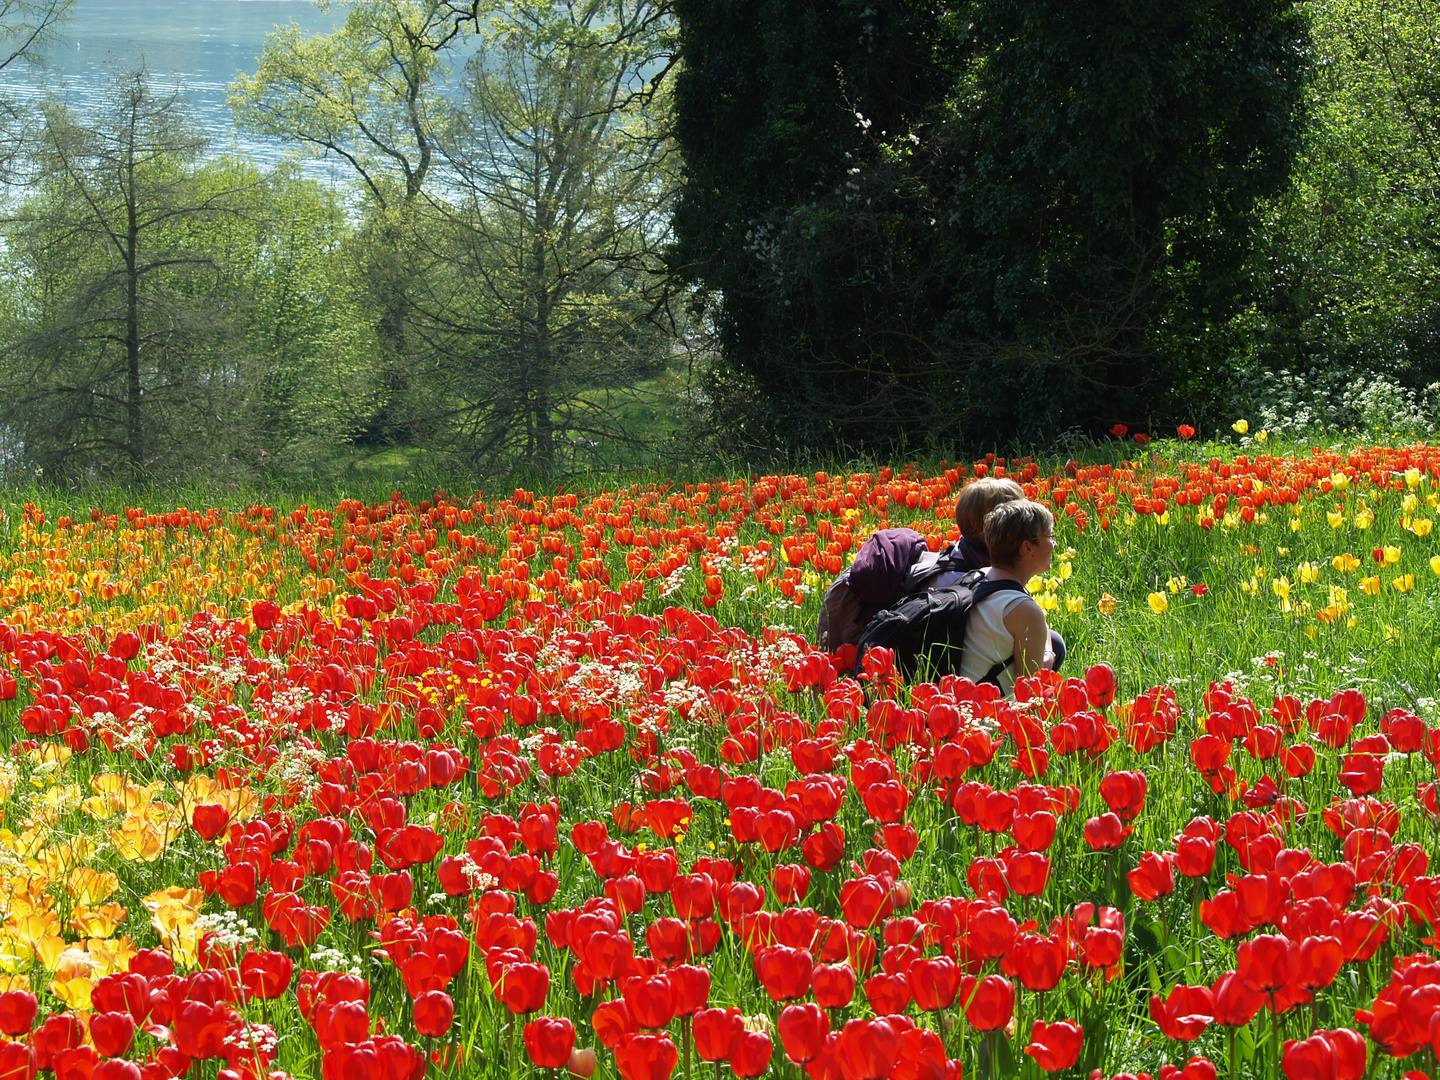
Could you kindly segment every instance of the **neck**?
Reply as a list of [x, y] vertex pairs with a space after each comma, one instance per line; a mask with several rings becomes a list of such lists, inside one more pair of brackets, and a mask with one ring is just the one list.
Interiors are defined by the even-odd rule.
[[998, 565], [991, 565], [988, 576], [993, 580], [1012, 580], [1026, 585], [1034, 574], [1019, 567], [1006, 567]]

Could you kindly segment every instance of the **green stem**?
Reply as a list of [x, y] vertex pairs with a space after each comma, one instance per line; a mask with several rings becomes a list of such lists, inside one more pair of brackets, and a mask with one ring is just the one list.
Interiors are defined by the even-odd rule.
[[1276, 994], [1272, 990], [1270, 998], [1272, 1022], [1271, 1029], [1272, 1057], [1272, 1076], [1278, 1080], [1281, 1074], [1281, 1065], [1279, 1021], [1276, 1003]]

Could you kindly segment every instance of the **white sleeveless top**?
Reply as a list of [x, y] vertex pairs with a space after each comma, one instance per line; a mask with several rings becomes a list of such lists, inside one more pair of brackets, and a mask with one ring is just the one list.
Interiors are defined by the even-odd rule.
[[[1006, 590], [986, 597], [972, 608], [967, 620], [964, 643], [959, 674], [977, 683], [997, 664], [1013, 657], [1015, 649], [1014, 637], [1004, 625], [1004, 618], [1020, 604], [1032, 598], [1025, 592]], [[1014, 690], [1014, 664], [1000, 672], [998, 679], [1002, 693], [1008, 697]]]

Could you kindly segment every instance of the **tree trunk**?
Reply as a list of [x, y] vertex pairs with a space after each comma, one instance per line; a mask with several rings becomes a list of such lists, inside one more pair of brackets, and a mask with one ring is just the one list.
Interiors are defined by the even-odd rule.
[[140, 357], [139, 266], [139, 233], [135, 167], [135, 150], [134, 109], [132, 109], [132, 125], [124, 158], [125, 179], [124, 186], [127, 209], [125, 262], [126, 266], [126, 323], [125, 338], [127, 373], [126, 409], [127, 413], [127, 448], [134, 477], [141, 480], [145, 471], [145, 456]]

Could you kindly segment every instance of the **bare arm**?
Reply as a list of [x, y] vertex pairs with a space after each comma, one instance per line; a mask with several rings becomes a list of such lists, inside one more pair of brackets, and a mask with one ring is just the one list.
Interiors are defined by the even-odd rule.
[[1054, 662], [1049, 650], [1049, 630], [1043, 611], [1034, 601], [1028, 599], [1018, 604], [1004, 617], [1004, 625], [1014, 639], [1015, 678], [1019, 680]]

